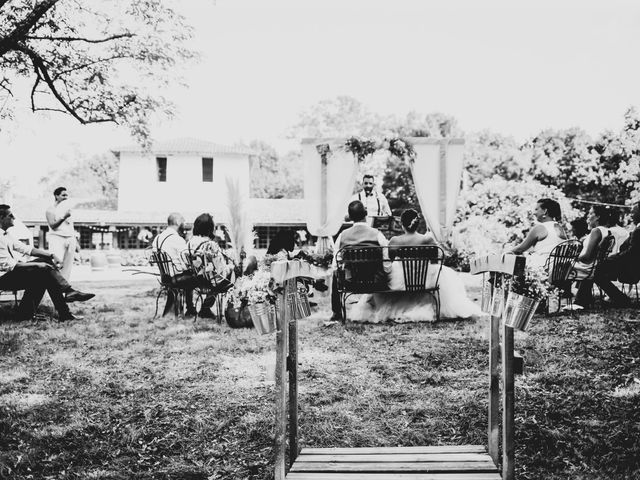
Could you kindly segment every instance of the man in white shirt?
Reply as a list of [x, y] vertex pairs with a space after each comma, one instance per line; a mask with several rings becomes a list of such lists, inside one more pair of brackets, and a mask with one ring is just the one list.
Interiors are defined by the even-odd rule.
[[[156, 250], [165, 252], [173, 262], [176, 272], [172, 280], [173, 284], [177, 287], [185, 289], [186, 306], [187, 308], [186, 315], [195, 315], [195, 309], [192, 296], [193, 290], [198, 285], [197, 278], [188, 272], [182, 255], [187, 249], [187, 244], [184, 238], [185, 226], [185, 219], [180, 213], [174, 212], [169, 215], [167, 221], [167, 228], [155, 237], [152, 243], [152, 247]], [[173, 307], [176, 299], [169, 295], [163, 312], [163, 316], [167, 314]], [[201, 312], [201, 316], [206, 315], [206, 312]]]
[[[334, 270], [331, 294], [332, 315], [331, 320], [343, 320], [340, 295], [337, 289], [337, 272], [335, 268], [337, 264], [336, 257], [340, 248], [348, 246], [380, 246], [387, 247], [388, 241], [380, 231], [367, 225], [366, 220], [367, 212], [362, 202], [355, 200], [349, 204], [348, 208], [349, 218], [354, 222], [353, 226], [341, 232], [337, 238], [335, 243], [333, 264]], [[382, 262], [380, 272], [376, 272], [376, 278], [380, 275], [379, 281], [386, 284], [386, 274], [384, 270], [384, 265]], [[383, 248], [383, 258], [387, 258], [388, 252]]]
[[353, 201], [357, 200], [362, 202], [366, 209], [368, 216], [391, 216], [392, 213], [387, 200], [383, 195], [377, 192], [374, 188], [375, 183], [373, 175], [367, 174], [363, 176], [363, 190], [353, 196], [351, 200]]
[[68, 193], [65, 187], [58, 187], [53, 192], [55, 201], [54, 205], [48, 208], [46, 212], [46, 216], [50, 229], [47, 236], [50, 250], [62, 259], [62, 266], [60, 272], [65, 279], [70, 280], [71, 272], [76, 251], [79, 251], [77, 243], [73, 221], [70, 219], [71, 215], [70, 201], [68, 199]]
[[[73, 301], [85, 301], [94, 297], [94, 294], [77, 291], [62, 277], [55, 266], [60, 264], [61, 260], [54, 253], [27, 246], [6, 232], [14, 225], [14, 218], [9, 205], [4, 204], [0, 206], [0, 290], [25, 290], [23, 297], [18, 310], [18, 318], [23, 319], [32, 319], [45, 291], [47, 291], [58, 313], [60, 321], [67, 321], [75, 319], [66, 304]], [[42, 259], [36, 262], [21, 262], [15, 258], [14, 252]]]

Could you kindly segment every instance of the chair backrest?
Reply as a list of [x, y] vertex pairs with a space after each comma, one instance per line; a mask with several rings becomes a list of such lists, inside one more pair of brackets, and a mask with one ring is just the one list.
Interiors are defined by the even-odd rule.
[[434, 288], [438, 286], [439, 278], [444, 261], [445, 255], [443, 250], [439, 246], [433, 245], [426, 246], [407, 246], [393, 247], [393, 253], [395, 257], [401, 259], [403, 268], [405, 288], [406, 291], [420, 291], [425, 290], [425, 287]]
[[611, 234], [610, 234], [603, 238], [598, 246], [598, 250], [596, 256], [596, 263], [600, 262], [607, 258], [611, 253], [615, 244], [615, 237]]
[[383, 249], [387, 247], [373, 246], [347, 246], [340, 249], [337, 253], [336, 257], [339, 273], [344, 276], [340, 279], [349, 290], [367, 292], [378, 291], [387, 289], [387, 278], [383, 264]]
[[582, 249], [582, 243], [577, 240], [567, 240], [557, 245], [550, 253], [546, 265], [549, 275], [549, 280], [551, 284], [557, 286], [569, 280], [570, 274], [577, 259]]
[[160, 273], [160, 280], [162, 284], [169, 284], [172, 277], [176, 275], [177, 270], [173, 262], [167, 253], [163, 251], [157, 250], [151, 251], [150, 263], [157, 265]]

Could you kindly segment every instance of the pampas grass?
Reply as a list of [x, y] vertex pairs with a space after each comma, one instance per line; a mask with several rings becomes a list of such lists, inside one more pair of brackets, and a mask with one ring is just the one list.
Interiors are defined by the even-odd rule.
[[255, 233], [248, 217], [247, 202], [247, 198], [241, 190], [239, 180], [227, 177], [226, 182], [228, 198], [227, 206], [229, 211], [229, 233], [235, 250], [236, 260], [239, 264], [241, 259], [240, 257], [243, 247], [248, 256], [252, 250]]

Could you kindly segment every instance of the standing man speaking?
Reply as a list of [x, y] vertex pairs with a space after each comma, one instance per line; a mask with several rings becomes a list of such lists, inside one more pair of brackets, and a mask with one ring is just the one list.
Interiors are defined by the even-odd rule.
[[351, 201], [357, 200], [363, 203], [367, 211], [367, 216], [391, 216], [392, 213], [387, 200], [383, 195], [374, 189], [374, 176], [366, 173], [363, 177], [363, 190], [359, 192], [352, 197]]
[[55, 203], [46, 210], [46, 217], [50, 230], [48, 234], [49, 250], [62, 260], [62, 266], [60, 270], [61, 275], [68, 281], [70, 280], [71, 271], [77, 246], [73, 221], [70, 220], [71, 214], [71, 208], [66, 187], [59, 187], [54, 190]]

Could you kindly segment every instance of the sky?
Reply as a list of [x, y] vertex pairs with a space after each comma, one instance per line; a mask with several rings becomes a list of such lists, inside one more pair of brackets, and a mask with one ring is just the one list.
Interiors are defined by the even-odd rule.
[[[201, 62], [182, 71], [187, 87], [171, 88], [166, 94], [178, 106], [175, 118], [153, 125], [153, 137], [161, 139], [190, 136], [222, 143], [263, 139], [283, 149], [295, 146], [295, 141], [284, 141], [288, 130], [296, 121], [300, 112], [321, 100], [339, 95], [351, 95], [377, 113], [403, 115], [410, 111], [441, 112], [455, 117], [463, 131], [493, 130], [523, 141], [545, 128], [581, 127], [592, 135], [621, 126], [624, 112], [630, 106], [640, 107], [640, 64], [637, 50], [640, 43], [640, 2], [615, 0], [603, 1], [426, 0], [190, 0], [181, 6], [196, 30], [194, 45], [202, 54]], [[20, 189], [26, 189], [50, 170], [65, 167], [80, 157], [132, 142], [126, 130], [107, 125], [81, 126], [62, 116], [34, 114], [20, 111], [11, 130], [0, 134], [0, 179], [8, 178]]]

